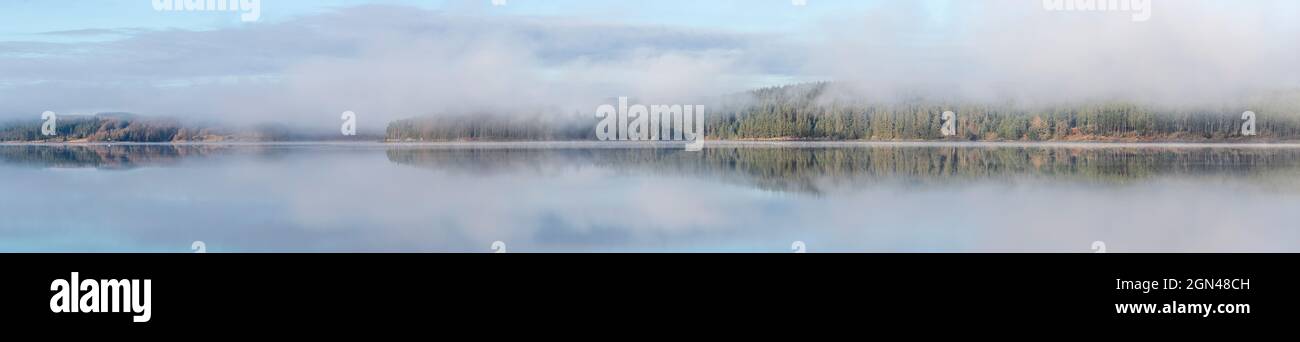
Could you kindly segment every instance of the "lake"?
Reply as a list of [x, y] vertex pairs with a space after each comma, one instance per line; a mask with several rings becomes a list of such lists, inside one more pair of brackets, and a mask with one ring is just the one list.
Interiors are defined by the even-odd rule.
[[789, 252], [798, 240], [811, 252], [1092, 252], [1094, 241], [1104, 242], [1107, 252], [1300, 252], [1300, 145], [975, 144], [959, 143], [712, 143], [702, 152], [605, 142], [574, 143], [465, 143], [425, 144], [332, 143], [149, 145], [0, 145], [0, 252], [190, 252], [193, 241], [203, 241], [208, 252], [491, 252], [493, 243], [500, 240], [509, 252]]

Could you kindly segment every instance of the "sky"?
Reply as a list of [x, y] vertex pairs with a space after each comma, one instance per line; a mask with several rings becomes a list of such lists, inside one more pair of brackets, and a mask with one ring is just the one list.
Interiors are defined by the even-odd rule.
[[[790, 0], [715, 0], [693, 1], [672, 0], [664, 1], [608, 0], [506, 0], [505, 6], [493, 6], [490, 0], [260, 0], [262, 12], [259, 22], [282, 22], [296, 18], [364, 5], [391, 5], [475, 15], [516, 16], [605, 17], [615, 21], [656, 25], [689, 26], [758, 31], [810, 22], [821, 16], [845, 10], [864, 10], [881, 5], [881, 0], [811, 0], [812, 6], [793, 6]], [[126, 27], [158, 29], [173, 28], [201, 30], [237, 27], [244, 23], [236, 16], [224, 13], [202, 12], [181, 12], [162, 15], [153, 9], [152, 0], [5, 0], [0, 5], [0, 19], [7, 24], [1, 32], [11, 39], [42, 39], [38, 34], [43, 32]], [[947, 6], [947, 1], [932, 1], [925, 4], [937, 9]]]
[[1225, 101], [1267, 91], [1300, 88], [1300, 0], [1151, 0], [1149, 20], [1135, 21], [1132, 11], [1047, 11], [1042, 0], [808, 0], [800, 7], [787, 0], [509, 0], [497, 7], [489, 0], [260, 0], [257, 21], [243, 21], [239, 12], [154, 10], [153, 0], [2, 0], [0, 12], [0, 119], [38, 117], [42, 111], [76, 114], [119, 112], [245, 122], [316, 122], [332, 125], [345, 110], [376, 122], [421, 115], [494, 112], [588, 112], [612, 98], [627, 96], [649, 102], [679, 104], [760, 87], [812, 81], [834, 81], [843, 91], [835, 95], [881, 100], [919, 91], [957, 99], [1055, 102], [1113, 98], [1164, 103]]

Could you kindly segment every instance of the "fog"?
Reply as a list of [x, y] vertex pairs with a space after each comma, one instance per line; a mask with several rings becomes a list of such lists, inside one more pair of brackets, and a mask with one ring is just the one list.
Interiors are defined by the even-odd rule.
[[[988, 1], [885, 1], [864, 9], [837, 11], [806, 24], [743, 31], [715, 25], [683, 27], [667, 23], [625, 22], [612, 17], [492, 15], [462, 3], [437, 10], [392, 6], [349, 7], [285, 20], [202, 31], [111, 28], [87, 31], [46, 33], [51, 36], [113, 34], [123, 38], [72, 42], [0, 41], [0, 119], [35, 118], [46, 109], [63, 114], [123, 112], [242, 123], [274, 122], [316, 127], [336, 127], [341, 111], [355, 111], [362, 130], [380, 129], [390, 120], [415, 116], [470, 113], [586, 113], [618, 96], [628, 96], [645, 103], [696, 103], [704, 98], [799, 81], [836, 81], [837, 96], [886, 100], [902, 95], [921, 94], [982, 101], [1058, 102], [1110, 99], [1179, 104], [1231, 101], [1245, 96], [1300, 87], [1299, 5], [1293, 1], [1152, 1], [1149, 21], [1134, 22], [1128, 12], [1046, 12], [1039, 0], [992, 0]], [[807, 6], [842, 6], [840, 2], [814, 0]]]
[[806, 71], [843, 82], [850, 95], [887, 98], [918, 94], [987, 101], [1011, 99], [1028, 102], [1068, 102], [1112, 99], [1163, 104], [1207, 104], [1300, 87], [1300, 39], [1296, 39], [1300, 6], [1290, 1], [1151, 1], [1151, 20], [1134, 22], [1132, 12], [1051, 12], [1022, 0], [951, 1], [951, 20], [939, 20], [919, 2], [893, 2], [867, 15], [849, 14], [828, 20], [823, 28], [828, 33], [822, 53], [810, 54]]

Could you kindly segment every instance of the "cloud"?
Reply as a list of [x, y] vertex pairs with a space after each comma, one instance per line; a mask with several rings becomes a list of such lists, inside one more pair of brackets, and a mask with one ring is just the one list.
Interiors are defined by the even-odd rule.
[[858, 90], [852, 94], [887, 98], [916, 92], [978, 100], [1010, 99], [1050, 101], [1078, 101], [1102, 98], [1171, 103], [1226, 100], [1261, 91], [1300, 87], [1300, 43], [1295, 26], [1282, 23], [1295, 21], [1300, 15], [1293, 1], [1152, 1], [1152, 18], [1145, 22], [1133, 22], [1130, 12], [1056, 12], [1044, 10], [1040, 1], [1012, 0], [946, 2], [950, 7], [942, 17], [920, 2], [890, 2], [865, 14], [846, 15], [828, 20], [821, 29], [825, 38], [807, 65], [806, 73], [832, 76]]
[[145, 114], [224, 119], [245, 122], [294, 122], [333, 125], [341, 111], [354, 110], [366, 121], [379, 122], [410, 116], [448, 113], [565, 111], [586, 110], [617, 96], [665, 99], [691, 95], [741, 90], [753, 85], [750, 76], [765, 54], [753, 53], [758, 37], [746, 34], [614, 24], [565, 18], [465, 16], [405, 7], [363, 6], [277, 23], [207, 31], [170, 30], [138, 32], [124, 40], [71, 44], [6, 42], [9, 53], [0, 53], [0, 113], [15, 115], [52, 110], [64, 112], [130, 111]]
[[92, 36], [121, 35], [128, 34], [130, 31], [123, 29], [77, 29], [73, 30], [65, 30], [41, 32], [37, 35], [58, 36], [69, 36], [73, 37]]
[[180, 30], [92, 29], [52, 33], [56, 35], [119, 34], [126, 38], [106, 41], [70, 42], [0, 42], [0, 119], [33, 116], [47, 110], [63, 113], [118, 111], [240, 122], [276, 122], [325, 127], [336, 127], [339, 113], [349, 110], [359, 113], [361, 130], [382, 129], [383, 123], [396, 118], [449, 113], [518, 112], [568, 113], [589, 111], [617, 96], [627, 96], [649, 103], [681, 103], [796, 80], [836, 80], [847, 97], [878, 99], [916, 93], [984, 100], [1069, 101], [1109, 98], [1176, 103], [1219, 100], [1281, 88], [1300, 87], [1296, 3], [1289, 1], [1154, 1], [1150, 21], [1133, 23], [1129, 13], [1045, 11], [1038, 0], [995, 0], [987, 1], [888, 1], [865, 10], [843, 11], [808, 25], [781, 25], [781, 30], [762, 32], [728, 31], [721, 26], [681, 27], [621, 23], [614, 19], [484, 14], [472, 11], [432, 10], [395, 6], [350, 7], [278, 22], [264, 22], [204, 31]]

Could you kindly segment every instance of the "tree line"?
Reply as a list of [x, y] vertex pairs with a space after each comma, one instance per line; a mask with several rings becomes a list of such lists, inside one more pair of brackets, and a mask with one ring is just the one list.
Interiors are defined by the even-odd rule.
[[58, 116], [55, 122], [55, 136], [42, 135], [42, 120], [23, 120], [0, 123], [0, 141], [37, 142], [129, 142], [152, 143], [182, 142], [261, 141], [321, 140], [338, 139], [337, 134], [314, 133], [310, 134], [279, 124], [263, 124], [245, 127], [237, 127], [212, 124], [185, 123], [178, 119], [165, 117], [148, 117], [125, 113], [102, 113], [93, 115], [74, 115]]
[[175, 138], [181, 126], [176, 120], [157, 118], [142, 118], [129, 114], [115, 114], [108, 113], [89, 116], [75, 115], [57, 117], [54, 136], [44, 136], [41, 132], [43, 121], [37, 120], [11, 122], [0, 126], [0, 141], [52, 141], [56, 142], [81, 140], [90, 141], [170, 142]]
[[[870, 140], [883, 141], [906, 140], [1021, 141], [1181, 141], [1300, 140], [1300, 93], [1278, 93], [1238, 106], [1175, 108], [1115, 101], [1107, 102], [1031, 106], [1012, 103], [947, 102], [920, 98], [910, 100], [873, 102], [869, 99], [851, 99], [825, 96], [832, 83], [822, 82], [764, 88], [724, 98], [708, 106], [706, 130], [709, 139], [744, 140]], [[393, 122], [388, 126], [387, 141], [505, 140], [592, 140], [596, 120], [593, 115], [575, 115], [570, 116], [448, 115], [415, 118]], [[1243, 136], [1241, 115], [1248, 110], [1257, 113], [1255, 136]], [[941, 116], [946, 110], [956, 113], [955, 135], [946, 136], [941, 133]]]
[[[922, 99], [873, 103], [863, 99], [823, 99], [830, 83], [813, 83], [760, 89], [750, 93], [750, 99], [737, 106], [724, 106], [709, 118], [707, 130], [711, 138], [728, 139], [885, 140], [1049, 141], [1098, 140], [1170, 141], [1254, 139], [1300, 140], [1300, 97], [1295, 94], [1279, 94], [1246, 105], [1193, 108], [1168, 108], [1124, 102], [1101, 102], [1066, 105], [1032, 106], [1009, 103], [967, 103], [947, 104]], [[1248, 137], [1241, 134], [1242, 114], [1247, 110], [1255, 112], [1257, 136]], [[943, 136], [941, 114], [946, 111], [955, 112], [957, 119], [955, 136]]]
[[[881, 141], [916, 140], [1002, 141], [1265, 141], [1300, 140], [1300, 92], [1274, 93], [1235, 105], [1176, 108], [1116, 101], [1032, 106], [1014, 103], [956, 102], [921, 98], [885, 101], [827, 95], [833, 84], [822, 82], [764, 88], [715, 99], [714, 104], [706, 104], [706, 133], [709, 139], [740, 140], [858, 140]], [[329, 140], [338, 138], [337, 134], [307, 134], [276, 124], [239, 128], [211, 125], [184, 124], [174, 119], [140, 117], [128, 114], [101, 114], [59, 117], [56, 137], [41, 136], [41, 121], [33, 120], [0, 124], [0, 141], [38, 141], [145, 142]], [[477, 113], [419, 117], [389, 122], [382, 139], [388, 141], [501, 141], [594, 140], [597, 120], [593, 113], [556, 114], [552, 113], [512, 114]], [[1242, 135], [1242, 113], [1248, 110], [1256, 113], [1256, 136]], [[942, 112], [955, 112], [954, 135], [942, 134]]]

